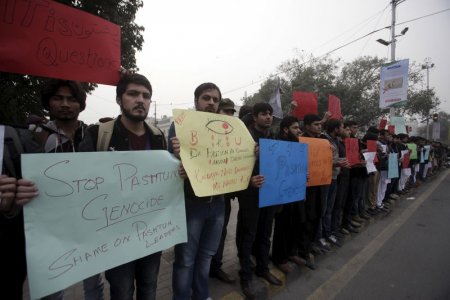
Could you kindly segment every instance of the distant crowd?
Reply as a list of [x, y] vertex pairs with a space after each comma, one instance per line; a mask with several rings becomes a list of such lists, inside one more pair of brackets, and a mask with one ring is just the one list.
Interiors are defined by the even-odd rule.
[[[375, 216], [389, 212], [396, 200], [438, 172], [447, 161], [448, 149], [445, 145], [418, 137], [411, 137], [406, 134], [392, 134], [384, 128], [370, 127], [365, 131], [355, 121], [330, 119], [329, 112], [322, 117], [308, 113], [301, 121], [291, 114], [282, 119], [277, 128], [273, 128], [273, 108], [267, 102], [242, 106], [238, 114], [256, 143], [262, 138], [298, 142], [300, 136], [328, 141], [332, 151], [331, 182], [327, 185], [307, 187], [305, 199], [282, 205], [259, 207], [259, 192], [266, 179], [260, 173], [259, 148], [255, 149], [256, 162], [247, 189], [228, 194], [200, 197], [196, 196], [181, 162], [178, 175], [183, 178], [186, 214], [187, 242], [176, 245], [172, 279], [173, 299], [210, 299], [208, 284], [211, 276], [231, 285], [238, 279], [243, 293], [247, 299], [256, 299], [253, 274], [273, 285], [282, 285], [282, 281], [269, 270], [270, 261], [284, 273], [289, 274], [295, 265], [316, 269], [315, 257], [342, 246], [345, 236], [358, 233], [366, 222]], [[86, 108], [86, 92], [79, 82], [52, 78], [42, 88], [41, 99], [43, 107], [49, 112], [50, 120], [30, 115], [26, 129], [4, 126], [4, 146], [2, 168], [0, 178], [0, 275], [1, 299], [22, 299], [23, 285], [27, 274], [25, 250], [25, 239], [22, 207], [38, 196], [39, 191], [35, 183], [21, 176], [20, 155], [24, 153], [41, 153], [111, 151], [167, 150], [180, 160], [180, 144], [173, 122], [166, 138], [160, 129], [145, 122], [149, 111], [153, 91], [149, 80], [144, 75], [127, 73], [122, 75], [116, 89], [116, 101], [122, 113], [115, 118], [103, 118], [99, 124], [88, 126], [79, 119], [79, 113]], [[109, 282], [111, 300], [134, 299], [155, 299], [161, 256], [161, 251], [129, 262], [83, 280], [85, 299], [104, 299], [104, 278]], [[234, 101], [222, 97], [219, 87], [212, 83], [203, 83], [194, 90], [194, 104], [197, 111], [219, 114], [236, 115]], [[224, 248], [232, 201], [236, 199], [239, 204], [237, 219], [236, 244], [240, 266], [238, 278], [223, 269]], [[351, 138], [358, 139], [359, 162], [351, 165], [347, 158], [345, 140]], [[368, 168], [365, 153], [373, 153], [375, 168]], [[63, 299], [65, 292], [61, 291], [42, 299]], [[396, 157], [396, 165], [388, 163], [393, 153]]]

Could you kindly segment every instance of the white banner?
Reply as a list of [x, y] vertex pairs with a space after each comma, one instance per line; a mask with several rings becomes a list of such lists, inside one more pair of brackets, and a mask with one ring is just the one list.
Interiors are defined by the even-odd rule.
[[380, 108], [385, 108], [393, 106], [396, 104], [407, 100], [408, 78], [409, 59], [393, 62], [392, 64], [386, 65], [381, 67], [380, 76]]

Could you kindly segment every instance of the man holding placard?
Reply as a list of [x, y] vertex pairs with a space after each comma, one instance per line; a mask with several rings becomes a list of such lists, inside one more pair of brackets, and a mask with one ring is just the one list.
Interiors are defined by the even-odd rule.
[[[82, 85], [76, 81], [57, 79], [50, 79], [42, 89], [41, 98], [42, 106], [49, 111], [52, 120], [42, 126], [43, 130], [35, 135], [36, 139], [42, 147], [44, 153], [71, 152], [76, 152], [81, 141], [84, 137], [87, 125], [78, 119], [79, 114], [86, 108], [86, 92]], [[86, 299], [103, 299], [103, 282], [100, 273], [84, 280], [83, 282]], [[37, 189], [32, 181], [21, 179], [18, 183], [18, 191], [16, 199], [17, 203], [22, 205], [32, 200], [37, 194]], [[44, 297], [44, 299], [63, 299], [63, 291]]]
[[[207, 299], [209, 296], [208, 282], [210, 266], [212, 257], [217, 251], [221, 237], [224, 220], [224, 196], [222, 195], [200, 197], [196, 196], [192, 187], [190, 180], [186, 178], [184, 186], [187, 229], [188, 239], [186, 243], [179, 244], [175, 246], [175, 260], [173, 266], [172, 284], [173, 292], [173, 299]], [[194, 90], [194, 101], [196, 110], [202, 112], [213, 113], [217, 113], [221, 95], [220, 89], [213, 83], [203, 83]], [[172, 122], [169, 132], [169, 152], [174, 153], [178, 158], [180, 151], [180, 142], [176, 136], [175, 126]]]

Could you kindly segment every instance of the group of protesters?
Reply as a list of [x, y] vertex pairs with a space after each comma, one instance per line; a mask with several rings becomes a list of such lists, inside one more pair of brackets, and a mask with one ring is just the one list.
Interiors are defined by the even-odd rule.
[[[313, 270], [317, 267], [314, 257], [331, 251], [331, 247], [341, 247], [346, 235], [357, 234], [366, 222], [377, 215], [389, 212], [394, 201], [440, 170], [447, 157], [447, 148], [441, 144], [405, 134], [393, 135], [384, 128], [370, 127], [361, 135], [361, 127], [355, 121], [331, 119], [328, 112], [322, 118], [314, 114], [306, 114], [301, 121], [292, 115], [284, 117], [277, 128], [273, 127], [273, 107], [265, 102], [241, 107], [239, 115], [256, 143], [262, 138], [298, 142], [300, 136], [328, 141], [332, 151], [332, 179], [328, 185], [307, 186], [305, 199], [282, 205], [259, 207], [259, 192], [266, 179], [259, 172], [258, 146], [255, 150], [256, 161], [247, 189], [228, 194], [200, 197], [196, 196], [181, 161], [179, 175], [184, 181], [186, 216], [187, 242], [175, 245], [172, 281], [173, 299], [206, 299], [210, 297], [208, 286], [209, 278], [213, 277], [230, 284], [236, 283], [236, 277], [222, 269], [224, 247], [231, 210], [231, 202], [237, 198], [239, 209], [237, 217], [236, 244], [240, 266], [239, 275], [241, 289], [247, 299], [256, 299], [253, 283], [253, 273], [273, 285], [283, 284], [269, 269], [270, 260], [284, 273], [289, 274], [295, 265], [304, 265]], [[77, 118], [86, 106], [86, 93], [80, 82], [57, 79], [50, 79], [42, 89], [41, 99], [43, 107], [50, 113], [50, 121], [38, 117], [29, 130], [5, 126], [4, 151], [0, 184], [0, 221], [1, 257], [0, 280], [2, 299], [22, 299], [23, 284], [26, 277], [25, 240], [22, 207], [40, 194], [35, 183], [21, 176], [20, 155], [24, 153], [43, 153], [105, 151], [167, 150], [180, 159], [180, 144], [173, 123], [166, 138], [161, 130], [146, 123], [152, 96], [152, 86], [145, 76], [138, 74], [124, 74], [116, 87], [116, 101], [121, 110], [121, 116], [90, 127]], [[113, 268], [83, 281], [85, 299], [103, 299], [103, 276], [109, 282], [111, 299], [132, 299], [135, 292], [137, 299], [155, 299], [161, 252], [157, 252]], [[202, 112], [235, 115], [236, 111], [233, 101], [222, 97], [219, 87], [212, 83], [203, 83], [194, 90], [194, 109]], [[345, 139], [358, 138], [360, 162], [350, 165], [346, 155]], [[375, 141], [376, 169], [369, 172], [363, 155], [368, 151], [368, 141]], [[397, 156], [398, 177], [390, 178], [388, 158], [394, 152]], [[63, 299], [65, 293], [59, 291], [43, 299]], [[413, 157], [406, 167], [402, 162], [406, 155]], [[107, 137], [103, 126], [109, 126], [111, 136]], [[411, 143], [415, 144], [413, 156], [409, 147]]]

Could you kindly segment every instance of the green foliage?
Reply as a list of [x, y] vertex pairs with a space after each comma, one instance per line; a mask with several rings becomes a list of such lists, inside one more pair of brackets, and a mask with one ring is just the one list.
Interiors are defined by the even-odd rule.
[[[318, 107], [320, 116], [328, 109], [328, 95], [333, 94], [341, 99], [341, 110], [345, 118], [354, 120], [361, 125], [367, 125], [377, 123], [377, 119], [388, 114], [388, 110], [379, 109], [380, 68], [387, 60], [376, 57], [366, 56], [357, 58], [351, 62], [341, 64], [340, 60], [327, 57], [319, 58], [307, 57], [301, 54], [300, 57], [289, 60], [281, 64], [278, 68], [279, 74], [283, 79], [281, 83], [284, 94], [282, 98], [283, 113], [288, 114], [293, 91], [297, 90], [314, 92], [318, 94]], [[440, 102], [431, 88], [430, 91], [423, 90], [423, 76], [419, 64], [413, 62], [410, 66], [409, 77], [408, 102], [402, 107], [398, 109], [398, 114], [420, 115], [424, 116], [430, 111], [437, 109]], [[272, 92], [276, 85], [276, 81], [273, 77], [264, 82], [258, 92], [244, 99], [244, 103], [252, 104], [261, 101], [269, 101]]]
[[[94, 1], [86, 0], [60, 0], [58, 2], [84, 10], [118, 25], [121, 27], [121, 65], [127, 69], [136, 68], [136, 61], [135, 57], [136, 51], [141, 50], [144, 40], [142, 34], [144, 27], [140, 26], [135, 23], [135, 16], [139, 8], [143, 6], [143, 0], [98, 0]], [[29, 114], [46, 115], [47, 112], [42, 108], [40, 101], [40, 90], [45, 78], [0, 72], [0, 88], [2, 92], [0, 95], [0, 122], [6, 124], [23, 124]], [[94, 90], [97, 85], [92, 83], [85, 85], [88, 92]]]

